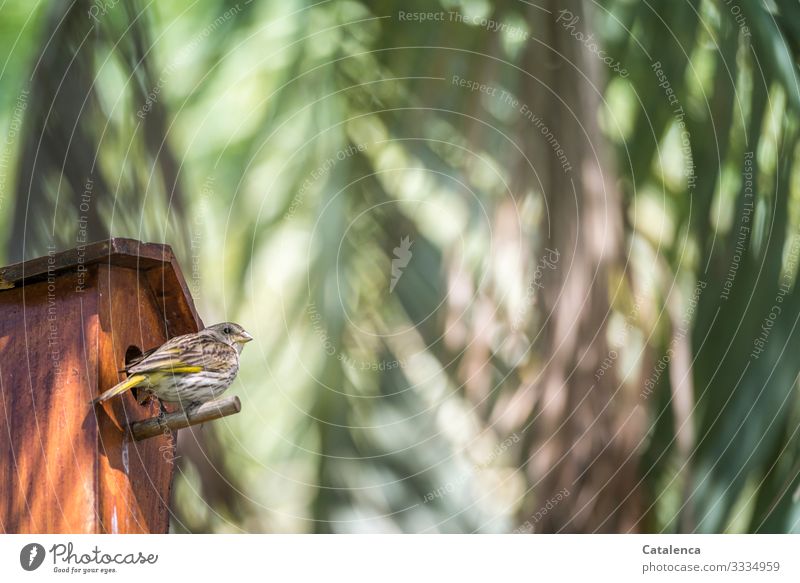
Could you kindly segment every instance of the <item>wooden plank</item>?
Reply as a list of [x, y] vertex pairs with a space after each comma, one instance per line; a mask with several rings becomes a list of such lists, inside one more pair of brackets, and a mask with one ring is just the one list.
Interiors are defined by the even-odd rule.
[[86, 404], [90, 397], [90, 387], [96, 386], [97, 354], [91, 343], [91, 332], [96, 323], [97, 294], [93, 289], [76, 294], [77, 274], [67, 274], [53, 279], [0, 293], [0, 527], [7, 533], [90, 533], [96, 531], [95, 496], [96, 427], [94, 418]]
[[163, 323], [167, 336], [171, 337], [198, 331], [204, 327], [203, 323], [196, 310], [186, 283], [177, 262], [173, 260], [170, 264], [164, 264], [148, 270], [145, 275], [149, 283], [156, 304], [163, 317]]
[[[135, 442], [125, 431], [129, 424], [159, 415], [159, 410], [155, 401], [141, 406], [130, 392], [96, 408], [100, 431], [98, 445], [99, 470], [98, 509], [101, 531], [112, 533], [164, 533], [168, 532], [170, 492], [174, 467], [176, 434], [168, 431], [146, 442]], [[101, 265], [98, 272], [100, 305], [98, 395], [124, 378], [124, 373], [117, 372], [124, 367], [126, 351], [132, 346], [144, 351], [162, 344], [167, 338], [164, 332], [164, 318], [154, 300], [149, 282], [135, 270]]]

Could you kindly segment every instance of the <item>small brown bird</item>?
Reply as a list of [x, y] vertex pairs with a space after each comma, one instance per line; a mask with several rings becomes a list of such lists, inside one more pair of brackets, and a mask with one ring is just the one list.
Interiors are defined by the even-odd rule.
[[175, 337], [160, 346], [147, 352], [128, 364], [124, 372], [128, 373], [128, 378], [103, 393], [92, 401], [92, 405], [106, 401], [135, 387], [142, 388], [158, 397], [160, 401], [177, 404], [182, 408], [212, 400], [226, 391], [237, 375], [239, 367], [239, 356], [245, 344], [254, 338], [238, 324], [227, 322], [211, 326], [199, 332]]

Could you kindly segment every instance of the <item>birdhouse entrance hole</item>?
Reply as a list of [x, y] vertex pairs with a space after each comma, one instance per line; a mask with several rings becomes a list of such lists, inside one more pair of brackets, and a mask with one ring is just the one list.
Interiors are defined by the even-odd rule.
[[132, 345], [127, 348], [125, 355], [125, 363], [126, 367], [134, 360], [142, 356], [143, 352], [140, 348], [134, 345]]
[[[125, 356], [125, 367], [129, 366], [131, 362], [142, 356], [143, 352], [138, 346], [132, 345], [126, 349]], [[135, 386], [131, 391], [138, 404], [142, 406], [146, 406], [147, 395], [145, 390]]]

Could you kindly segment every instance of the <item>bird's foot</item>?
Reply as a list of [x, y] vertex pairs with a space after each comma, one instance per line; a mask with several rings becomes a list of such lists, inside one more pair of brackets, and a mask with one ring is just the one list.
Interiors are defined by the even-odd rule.
[[159, 413], [158, 418], [163, 421], [169, 413], [164, 402], [163, 401], [159, 399], [158, 401], [159, 407]]

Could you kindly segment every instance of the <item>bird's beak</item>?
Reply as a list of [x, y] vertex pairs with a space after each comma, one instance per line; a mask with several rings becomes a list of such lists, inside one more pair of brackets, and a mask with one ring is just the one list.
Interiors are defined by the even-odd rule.
[[248, 333], [243, 331], [239, 336], [238, 341], [239, 342], [243, 344], [247, 343], [253, 340], [253, 337]]

